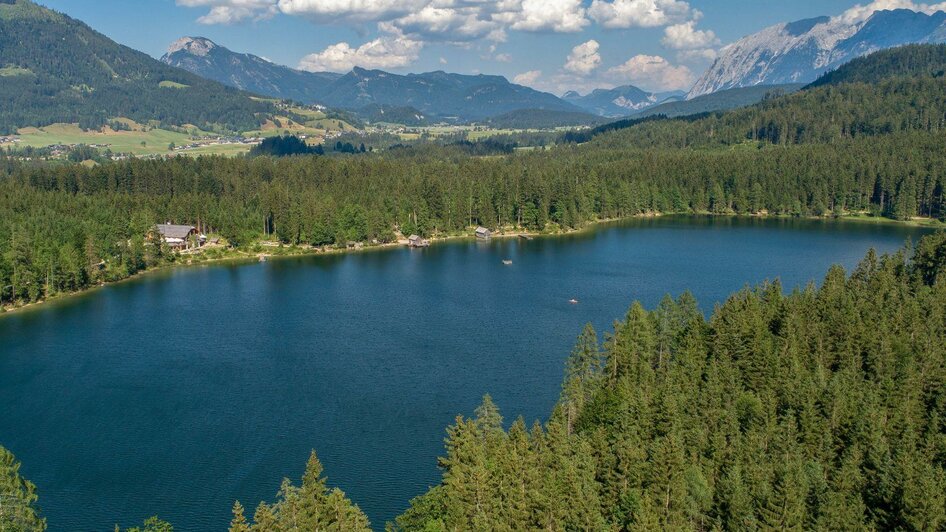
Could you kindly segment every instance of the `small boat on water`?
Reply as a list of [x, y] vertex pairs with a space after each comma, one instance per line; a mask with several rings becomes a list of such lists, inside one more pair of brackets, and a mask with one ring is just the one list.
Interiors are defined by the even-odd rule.
[[513, 262], [514, 261], [506, 259], [508, 260], [502, 260], [503, 264], [508, 266], [513, 264]]
[[576, 299], [571, 299], [570, 298], [569, 303], [573, 305], [576, 305], [580, 302]]

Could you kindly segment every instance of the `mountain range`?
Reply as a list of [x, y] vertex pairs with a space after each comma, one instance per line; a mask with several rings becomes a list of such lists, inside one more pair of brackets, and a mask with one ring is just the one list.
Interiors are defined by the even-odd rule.
[[723, 90], [741, 87], [813, 82], [824, 73], [831, 71], [855, 58], [880, 50], [907, 44], [946, 42], [946, 13], [941, 11], [930, 15], [905, 9], [876, 11], [864, 21], [849, 21], [842, 17], [821, 17], [772, 26], [723, 48], [718, 59], [698, 81], [688, 94], [689, 99]]
[[171, 44], [167, 52], [160, 60], [165, 63], [191, 72], [206, 78], [249, 92], [284, 99], [289, 99], [304, 103], [315, 103], [322, 90], [342, 76], [335, 73], [315, 73], [297, 70], [275, 64], [255, 55], [235, 53], [205, 38], [197, 37], [189, 38], [180, 39]]
[[651, 93], [631, 85], [627, 85], [609, 89], [597, 89], [584, 96], [575, 91], [570, 91], [563, 95], [564, 100], [598, 116], [617, 118], [627, 116], [665, 102], [680, 100], [687, 94], [683, 91], [675, 91], [660, 93]]
[[310, 73], [275, 64], [253, 55], [237, 53], [202, 37], [185, 37], [175, 42], [161, 59], [165, 63], [231, 86], [269, 96], [294, 99], [307, 104], [322, 104], [330, 107], [356, 111], [388, 106], [416, 109], [419, 113], [431, 118], [461, 121], [483, 120], [515, 111], [529, 109], [581, 113], [581, 108], [550, 94], [509, 82], [505, 77], [489, 75], [464, 75], [440, 71], [417, 74], [400, 75], [378, 70], [355, 68], [347, 74]]
[[876, 12], [864, 21], [823, 17], [772, 26], [725, 47], [716, 61], [683, 99], [682, 93], [653, 93], [631, 86], [595, 90], [585, 96], [572, 91], [561, 97], [513, 83], [501, 76], [456, 74], [441, 71], [406, 75], [356, 68], [347, 73], [307, 72], [278, 65], [258, 56], [233, 52], [204, 38], [190, 37], [175, 41], [160, 61], [109, 39], [80, 21], [25, 0], [0, 0], [0, 134], [28, 126], [43, 126], [58, 122], [77, 123], [84, 128], [97, 128], [119, 117], [158, 125], [230, 131], [254, 130], [276, 113], [275, 105], [253, 95], [288, 99], [352, 111], [373, 122], [387, 121], [416, 125], [445, 121], [492, 123], [571, 125], [600, 123], [600, 117], [610, 118], [726, 110], [754, 103], [772, 91], [766, 87], [791, 85], [793, 90], [867, 53], [912, 43], [946, 43], [946, 12], [928, 14], [902, 9]]

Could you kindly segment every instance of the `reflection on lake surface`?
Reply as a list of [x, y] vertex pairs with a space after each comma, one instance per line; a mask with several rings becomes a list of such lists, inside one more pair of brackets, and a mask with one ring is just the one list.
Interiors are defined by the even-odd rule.
[[23, 473], [37, 484], [51, 530], [106, 530], [118, 522], [127, 527], [157, 513], [180, 530], [224, 530], [234, 498], [253, 508], [260, 499], [272, 500], [283, 476], [300, 477], [310, 448], [318, 450], [331, 484], [340, 487], [367, 512], [377, 530], [406, 507], [408, 500], [439, 480], [436, 458], [442, 451], [444, 430], [457, 414], [470, 415], [484, 393], [491, 393], [507, 418], [543, 419], [557, 399], [565, 359], [583, 324], [591, 322], [602, 332], [637, 299], [652, 308], [664, 294], [692, 290], [705, 311], [740, 287], [779, 277], [788, 289], [820, 279], [833, 262], [852, 267], [870, 247], [891, 252], [922, 231], [898, 226], [806, 221], [676, 217], [631, 221], [580, 234], [532, 240], [456, 241], [421, 250], [403, 249], [345, 255], [274, 260], [266, 263], [179, 269], [145, 277], [0, 320], [0, 442], [24, 461]]

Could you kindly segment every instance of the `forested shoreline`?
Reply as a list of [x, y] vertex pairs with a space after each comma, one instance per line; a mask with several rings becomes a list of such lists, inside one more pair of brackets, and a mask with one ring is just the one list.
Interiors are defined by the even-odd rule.
[[470, 157], [449, 148], [430, 146], [384, 153], [339, 157], [178, 158], [166, 160], [134, 160], [97, 165], [35, 164], [0, 157], [0, 256], [0, 304], [27, 303], [126, 277], [174, 258], [145, 240], [155, 222], [196, 223], [243, 249], [261, 240], [275, 240], [288, 245], [343, 246], [348, 242], [393, 242], [396, 233], [435, 236], [464, 232], [477, 225], [539, 231], [576, 229], [596, 220], [626, 218], [649, 213], [708, 213], [724, 215], [840, 216], [858, 212], [904, 220], [915, 217], [946, 218], [946, 151], [937, 137], [915, 132], [850, 140], [842, 144], [754, 148], [719, 151], [638, 149], [629, 147], [565, 146], [544, 153], [522, 153], [501, 157]]

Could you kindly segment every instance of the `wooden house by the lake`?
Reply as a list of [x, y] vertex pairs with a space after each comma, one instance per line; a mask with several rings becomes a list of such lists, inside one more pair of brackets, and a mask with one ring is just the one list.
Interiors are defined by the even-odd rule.
[[180, 250], [188, 249], [192, 247], [200, 247], [206, 238], [198, 234], [196, 227], [188, 225], [182, 225], [167, 223], [156, 225], [155, 232], [165, 244], [173, 249]]
[[429, 240], [423, 238], [416, 234], [412, 235], [408, 238], [408, 243], [409, 247], [414, 248], [425, 248], [430, 246]]
[[487, 240], [491, 238], [491, 231], [484, 227], [480, 226], [476, 228], [475, 233], [476, 238], [482, 240]]

